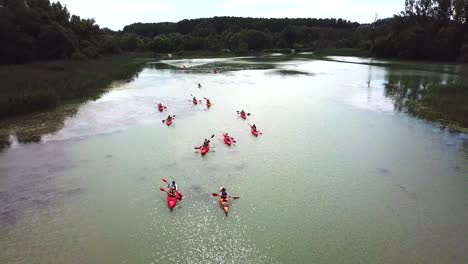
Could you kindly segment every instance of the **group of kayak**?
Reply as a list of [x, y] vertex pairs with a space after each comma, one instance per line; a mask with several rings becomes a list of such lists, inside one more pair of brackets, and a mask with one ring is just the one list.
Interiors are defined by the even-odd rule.
[[[170, 210], [172, 210], [177, 204], [177, 202], [182, 200], [183, 196], [178, 187], [175, 181], [168, 183], [167, 179], [163, 178], [162, 181], [167, 184], [168, 191], [167, 189], [167, 192], [164, 188], [160, 188], [160, 190], [167, 193], [167, 203]], [[235, 196], [231, 196], [224, 187], [220, 187], [219, 193], [212, 193], [213, 198], [214, 197], [219, 197], [219, 203], [225, 214], [227, 217], [230, 207], [230, 198], [234, 199], [238, 199], [241, 197]]]
[[[214, 133], [209, 139], [205, 139], [203, 144], [197, 147], [195, 147], [195, 149], [200, 150], [201, 155], [204, 156], [210, 149], [210, 140], [215, 137]], [[228, 134], [230, 133], [223, 133], [223, 139], [225, 144], [230, 147], [233, 143], [237, 143], [237, 142], [233, 137]], [[252, 125], [248, 124], [251, 128], [251, 133], [257, 138], [259, 134], [263, 134], [262, 133], [258, 131], [256, 125], [254, 124]], [[245, 117], [247, 115], [243, 110], [239, 112], [242, 117], [242, 113], [244, 113]], [[250, 115], [250, 114], [251, 113], [247, 114]]]
[[[163, 177], [162, 181], [167, 184], [167, 192], [164, 188], [160, 188], [160, 190], [167, 193], [167, 201], [168, 207], [172, 210], [177, 204], [177, 202], [182, 200], [183, 196], [175, 182], [169, 183]], [[240, 199], [236, 196], [232, 196], [228, 193], [224, 187], [220, 187], [219, 193], [212, 193], [212, 197], [219, 197], [219, 203], [225, 214], [227, 217], [230, 207], [230, 199]], [[201, 155], [204, 156], [210, 149], [210, 140], [216, 135], [212, 135], [209, 139], [205, 139], [202, 145], [194, 148], [200, 150]], [[224, 141], [227, 146], [230, 146], [237, 141], [227, 133], [222, 133]], [[255, 124], [252, 125], [248, 124], [250, 126], [252, 135], [256, 137], [262, 134], [257, 128]], [[161, 121], [169, 127], [172, 123], [175, 115], [170, 115], [165, 119]], [[243, 110], [235, 112], [243, 119], [246, 120], [251, 114]], [[162, 103], [158, 103], [158, 109], [161, 113], [167, 109], [166, 105], [165, 107]], [[193, 96], [192, 101], [194, 105], [198, 105], [202, 101]], [[207, 98], [204, 97], [207, 106], [209, 109], [212, 105], [211, 101]], [[198, 88], [201, 88], [201, 84], [198, 82]], [[217, 69], [215, 73], [218, 73]]]
[[[210, 139], [205, 139], [202, 145], [194, 148], [200, 151], [201, 155], [204, 156], [210, 149], [210, 141], [214, 136], [213, 134]], [[223, 133], [223, 138], [226, 145], [230, 146], [237, 141], [227, 133]], [[174, 117], [175, 119], [175, 115], [167, 115], [169, 116], [165, 119], [161, 121], [169, 127], [173, 122]], [[258, 131], [255, 124], [252, 125], [248, 124], [250, 126], [252, 135], [257, 136], [263, 134]], [[239, 111], [236, 111], [242, 119], [246, 120], [251, 114], [247, 113], [243, 110]], [[158, 103], [158, 109], [161, 113], [168, 108], [161, 103]], [[209, 99], [204, 97], [207, 103], [207, 108], [211, 107], [212, 103]], [[193, 97], [193, 104], [195, 105], [200, 102], [195, 98], [197, 97]]]

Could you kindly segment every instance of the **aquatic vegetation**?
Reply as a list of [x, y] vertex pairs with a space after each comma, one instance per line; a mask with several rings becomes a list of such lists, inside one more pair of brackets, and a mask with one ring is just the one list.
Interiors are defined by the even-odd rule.
[[0, 78], [1, 82], [0, 91], [2, 95], [0, 98], [0, 118], [42, 110], [53, 108], [68, 102], [84, 101], [99, 98], [102, 93], [104, 93], [111, 83], [117, 81], [131, 81], [143, 67], [146, 61], [136, 59], [135, 55], [126, 55], [124, 56], [116, 56], [106, 57], [98, 60], [82, 61], [63, 61], [22, 65], [6, 66], [0, 67]]
[[307, 76], [312, 76], [315, 74], [306, 72], [295, 70], [276, 70], [271, 72], [274, 74], [285, 75], [285, 76], [289, 75], [294, 76], [300, 75]]
[[461, 80], [448, 83], [421, 83], [417, 85], [402, 82], [398, 83], [388, 83], [385, 88], [386, 94], [395, 100], [395, 108], [399, 111], [406, 111], [415, 116], [423, 118], [431, 121], [435, 121], [451, 130], [458, 131], [468, 132], [468, 85]]

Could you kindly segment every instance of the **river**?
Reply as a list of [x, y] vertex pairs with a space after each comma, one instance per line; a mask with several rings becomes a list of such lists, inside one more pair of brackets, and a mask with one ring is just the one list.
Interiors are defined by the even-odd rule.
[[[425, 70], [410, 70], [362, 64], [369, 59], [333, 57], [329, 60], [313, 60], [305, 58], [277, 57], [173, 60], [150, 63], [132, 82], [117, 84], [99, 99], [82, 104], [53, 132], [40, 135], [38, 142], [21, 143], [15, 135], [10, 136], [10, 146], [0, 150], [0, 263], [468, 263], [468, 135], [444, 130], [436, 123], [415, 117], [401, 110], [394, 97], [387, 95], [385, 85], [396, 76], [441, 81], [458, 76], [450, 73]], [[171, 212], [167, 207], [166, 196], [158, 188], [166, 187], [161, 178], [177, 181], [184, 198]], [[241, 198], [232, 201], [229, 216], [225, 216], [212, 192], [216, 192], [224, 185], [231, 194]], [[214, 134], [211, 150], [203, 157], [194, 148]], [[198, 98], [209, 97], [213, 104], [209, 110], [204, 103], [193, 106], [191, 94]], [[224, 145], [221, 132], [228, 132], [238, 142], [231, 147]], [[254, 123], [263, 134], [256, 138], [251, 135], [249, 125]], [[167, 126], [161, 122], [169, 114], [176, 116], [172, 125]], [[165, 113], [159, 113], [154, 102], [161, 102], [169, 108]], [[243, 121], [235, 111], [243, 109], [252, 115]], [[221, 73], [213, 74], [212, 69], [220, 69]], [[183, 64], [190, 69], [181, 70]]]

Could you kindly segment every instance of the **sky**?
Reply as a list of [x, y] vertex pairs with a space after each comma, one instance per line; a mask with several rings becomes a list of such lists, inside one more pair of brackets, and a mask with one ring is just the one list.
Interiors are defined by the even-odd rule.
[[127, 25], [138, 22], [176, 22], [183, 19], [202, 18], [217, 16], [228, 16], [278, 18], [288, 17], [293, 18], [299, 17], [308, 18], [341, 18], [361, 23], [372, 23], [377, 12], [379, 18], [388, 18], [404, 9], [404, 0], [216, 0], [97, 0], [59, 0], [62, 4], [66, 5], [71, 14], [78, 15], [84, 18], [95, 18], [97, 23], [102, 27], [106, 27], [117, 31]]

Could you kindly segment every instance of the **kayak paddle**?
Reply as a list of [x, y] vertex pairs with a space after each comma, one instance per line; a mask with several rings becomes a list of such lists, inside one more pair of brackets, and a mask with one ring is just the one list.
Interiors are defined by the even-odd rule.
[[[167, 119], [163, 119], [165, 120], [162, 120], [162, 123], [165, 123]], [[173, 115], [172, 118], [175, 118], [175, 115]]]
[[[202, 148], [203, 145], [202, 145], [198, 147], [193, 148], [195, 149], [199, 149]], [[213, 134], [210, 138], [210, 139], [214, 138], [215, 135]], [[207, 141], [210, 142], [210, 140]]]
[[[199, 103], [202, 103], [202, 100], [198, 100]], [[190, 95], [191, 97], [195, 97], [191, 94]]]
[[[247, 116], [250, 116], [252, 114], [250, 113], [246, 113]], [[239, 113], [240, 115], [240, 111], [236, 111], [238, 115]]]
[[[232, 137], [228, 136], [228, 137], [233, 143], [237, 143], [235, 139]], [[223, 132], [222, 131], [223, 137], [225, 137], [225, 133]]]
[[[261, 131], [256, 130], [255, 131], [261, 135], [263, 135], [263, 133], [259, 132]], [[252, 125], [248, 124], [251, 128], [252, 128]]]
[[[183, 194], [178, 191], [176, 192], [179, 194], [180, 198], [179, 200], [182, 200], [183, 196]], [[169, 193], [169, 192], [165, 190], [165, 189], [161, 187], [160, 190], [160, 191], [164, 192]], [[165, 178], [161, 179], [163, 180], [163, 182], [167, 183], [167, 180]], [[165, 179], [166, 181], [164, 181]]]
[[[237, 196], [232, 196], [229, 198], [238, 199], [241, 197]], [[219, 196], [219, 194], [217, 193], [212, 193], [212, 196]]]

